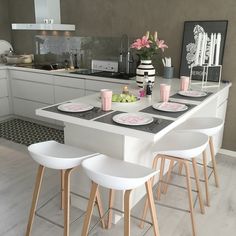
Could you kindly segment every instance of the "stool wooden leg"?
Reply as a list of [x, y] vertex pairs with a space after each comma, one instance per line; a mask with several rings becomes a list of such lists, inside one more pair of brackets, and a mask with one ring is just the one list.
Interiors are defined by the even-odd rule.
[[182, 175], [183, 163], [181, 161], [179, 164], [178, 174], [181, 175]]
[[110, 229], [111, 228], [112, 218], [112, 210], [111, 208], [113, 207], [115, 195], [115, 190], [111, 189], [110, 188], [109, 195], [109, 210], [110, 208], [108, 215], [107, 229]]
[[43, 176], [45, 168], [45, 167], [41, 165], [38, 167], [38, 171], [36, 179], [34, 191], [32, 201], [31, 208], [29, 216], [27, 228], [25, 236], [30, 236], [32, 230], [32, 226], [35, 214], [35, 212], [37, 205], [39, 195], [42, 183]]
[[209, 139], [210, 150], [211, 154], [211, 158], [213, 166], [213, 170], [215, 181], [216, 188], [217, 187], [219, 187], [219, 180], [217, 170], [215, 156], [214, 149], [213, 140], [211, 136]]
[[162, 183], [161, 181], [163, 180], [163, 175], [165, 163], [165, 157], [161, 157], [161, 161], [160, 172], [159, 179], [159, 183], [157, 191], [157, 198], [159, 201], [161, 197], [161, 193]]
[[64, 208], [64, 236], [69, 236], [70, 234], [70, 179], [71, 173], [73, 169], [69, 169], [63, 172], [64, 179], [64, 198], [64, 204], [63, 202]]
[[204, 171], [205, 187], [206, 201], [206, 205], [209, 206], [210, 206], [209, 194], [208, 183], [208, 179], [207, 164], [206, 156], [206, 152], [204, 149], [203, 156], [203, 165]]
[[98, 189], [97, 191], [96, 201], [97, 203], [97, 207], [100, 218], [102, 218], [101, 223], [103, 229], [107, 228], [106, 227], [105, 219], [101, 217], [105, 216], [104, 215], [104, 212], [102, 203], [100, 193]]
[[130, 236], [130, 197], [132, 190], [126, 190], [124, 196], [124, 236]]
[[192, 192], [191, 183], [190, 174], [189, 165], [188, 161], [183, 161], [184, 167], [185, 165], [186, 174], [187, 188], [188, 192], [189, 204], [190, 213], [191, 217], [192, 227], [193, 236], [196, 236], [196, 230], [195, 219], [193, 207]]
[[65, 177], [64, 178], [65, 172], [65, 170], [61, 170], [61, 210], [65, 209], [64, 208], [64, 201], [65, 203], [64, 198], [64, 193], [65, 195], [64, 187], [65, 189], [64, 185], [65, 185], [64, 181]]
[[192, 158], [192, 162], [194, 174], [196, 183], [197, 195], [198, 195], [199, 203], [202, 215], [203, 214], [205, 214], [205, 210], [202, 198], [202, 194], [200, 184], [198, 171], [197, 166], [196, 159], [194, 158]]
[[171, 173], [173, 169], [174, 165], [174, 160], [171, 160], [170, 163], [169, 168], [167, 174], [166, 180], [166, 184], [164, 184], [162, 193], [165, 194], [167, 193], [168, 188], [168, 184], [170, 181], [171, 177]]
[[[141, 219], [142, 219], [139, 225], [140, 228], [143, 228], [144, 226], [144, 221], [142, 220], [145, 220], [147, 215], [148, 205], [148, 198], [146, 198], [144, 206], [143, 214]], [[156, 170], [157, 166], [158, 159], [161, 158], [161, 157], [157, 155], [154, 159], [153, 161], [152, 168], [152, 169]], [[152, 177], [151, 181], [151, 185], [153, 188], [154, 182], [154, 178], [156, 177]]]
[[159, 236], [160, 235], [159, 232], [157, 217], [155, 205], [153, 197], [152, 186], [152, 181], [150, 180], [145, 183], [147, 193], [147, 197], [149, 204], [150, 211], [152, 219], [154, 234], [155, 236]]
[[95, 201], [97, 194], [98, 188], [98, 184], [97, 184], [93, 182], [92, 181], [91, 193], [90, 191], [90, 196], [88, 204], [86, 213], [83, 226], [82, 232], [81, 236], [87, 236], [88, 234], [89, 227], [91, 219], [92, 214]]

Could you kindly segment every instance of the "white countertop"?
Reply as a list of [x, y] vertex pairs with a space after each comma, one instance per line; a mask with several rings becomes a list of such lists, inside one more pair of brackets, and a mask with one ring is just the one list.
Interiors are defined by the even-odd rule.
[[[223, 91], [229, 88], [232, 84], [221, 84], [221, 87], [212, 87], [203, 90], [209, 92], [213, 92], [213, 94], [201, 102], [197, 101], [193, 101], [185, 99], [170, 99], [173, 101], [178, 101], [184, 103], [192, 104], [196, 105], [196, 106], [179, 117], [177, 118], [165, 117], [157, 115], [150, 115], [158, 118], [163, 118], [167, 120], [172, 120], [173, 122], [165, 128], [156, 134], [146, 132], [132, 129], [125, 127], [109, 124], [99, 122], [92, 120], [87, 120], [67, 115], [66, 113], [64, 114], [47, 111], [40, 109], [36, 109], [36, 114], [44, 117], [51, 118], [57, 120], [82, 126], [96, 129], [123, 135], [145, 139], [151, 141], [155, 141], [161, 137], [181, 123], [198, 112], [202, 108], [212, 101], [217, 99], [219, 94]], [[155, 85], [153, 89], [153, 95], [151, 101], [147, 98], [142, 98], [138, 101], [134, 103], [112, 103], [112, 110], [116, 111], [131, 112], [136, 112], [149, 106], [155, 103], [159, 102], [159, 84], [163, 83], [167, 83], [171, 84], [171, 95], [175, 94], [178, 90], [179, 86], [179, 79], [165, 79], [157, 78]], [[87, 103], [100, 108], [101, 104], [99, 97], [99, 93], [92, 95], [72, 100], [73, 101]], [[129, 87], [133, 93], [137, 93], [138, 89], [136, 84], [132, 83]], [[201, 89], [200, 85], [195, 85], [191, 88], [197, 91]]]

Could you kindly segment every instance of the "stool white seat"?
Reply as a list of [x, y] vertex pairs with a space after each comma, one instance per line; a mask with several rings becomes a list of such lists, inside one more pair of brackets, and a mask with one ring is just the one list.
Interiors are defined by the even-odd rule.
[[187, 131], [175, 131], [177, 132], [172, 132], [163, 137], [157, 144], [154, 148], [154, 154], [156, 155], [160, 154], [177, 157], [186, 159], [190, 159], [194, 157], [194, 158], [203, 153], [204, 149], [205, 150], [208, 143], [208, 136], [204, 134], [200, 133], [195, 133]]
[[[161, 139], [155, 144], [154, 151], [155, 157], [153, 161], [153, 169], [157, 169], [157, 164], [159, 159], [161, 160], [159, 180], [158, 190], [157, 195], [158, 200], [160, 200], [162, 184], [165, 164], [165, 160], [169, 160], [170, 162], [166, 183], [163, 187], [163, 192], [166, 193], [167, 189], [167, 185], [170, 179], [171, 173], [175, 162], [181, 163], [185, 167], [186, 173], [186, 178], [188, 195], [189, 205], [189, 209], [191, 216], [192, 227], [192, 231], [194, 236], [196, 235], [196, 231], [195, 218], [193, 208], [193, 204], [191, 182], [190, 175], [189, 162], [192, 161], [194, 174], [195, 178], [197, 191], [201, 212], [203, 215], [205, 212], [204, 205], [202, 199], [202, 195], [200, 185], [199, 178], [196, 161], [196, 157], [200, 154], [204, 153], [208, 143], [208, 136], [205, 134], [196, 132], [184, 131], [174, 131], [169, 133]], [[146, 201], [143, 213], [143, 219], [146, 219], [148, 205]], [[206, 159], [203, 154], [204, 163]], [[204, 166], [206, 171], [206, 163]], [[205, 179], [209, 176], [205, 175]], [[206, 185], [209, 182], [205, 181]], [[143, 222], [140, 226], [143, 227]]]
[[79, 148], [77, 148], [63, 144], [61, 144], [55, 141], [47, 141], [43, 142], [30, 145], [28, 148], [32, 158], [41, 165], [47, 167], [47, 168], [63, 170], [73, 168], [80, 165], [82, 161], [86, 158], [96, 155], [97, 155], [97, 153], [86, 150]]
[[[175, 129], [180, 130], [186, 130], [196, 132], [200, 132], [205, 134], [209, 136], [209, 142], [211, 157], [212, 164], [213, 166], [213, 170], [215, 181], [216, 188], [217, 187], [219, 187], [219, 179], [217, 171], [215, 156], [215, 152], [213, 142], [213, 136], [218, 133], [221, 129], [223, 127], [224, 123], [223, 119], [215, 117], [195, 117], [189, 119]], [[179, 172], [181, 172], [182, 167], [180, 165], [180, 169]]]
[[[155, 236], [159, 236], [159, 232], [154, 202], [151, 184], [152, 177], [156, 175], [158, 171], [142, 166], [120, 160], [114, 159], [104, 155], [100, 155], [84, 160], [81, 164], [87, 176], [91, 179], [93, 183], [90, 194], [90, 200], [88, 206], [83, 228], [82, 236], [87, 236], [93, 208], [94, 200], [96, 196], [97, 190], [99, 185], [104, 187], [110, 189], [110, 197], [113, 190], [125, 190], [124, 199], [124, 236], [130, 236], [130, 195], [132, 190], [144, 184], [146, 185], [149, 206], [150, 208], [153, 225], [154, 233]], [[109, 213], [108, 220], [108, 228], [110, 227], [111, 221], [111, 216]], [[109, 205], [110, 213], [112, 208], [111, 197], [109, 200]]]
[[157, 172], [149, 168], [135, 164], [118, 160], [101, 154], [91, 159], [88, 159], [82, 162], [82, 166], [85, 172], [90, 179], [100, 185], [106, 188], [110, 189], [123, 190], [134, 189], [142, 185]]
[[212, 136], [219, 132], [222, 127], [223, 127], [224, 123], [224, 122], [221, 118], [213, 117], [192, 117], [194, 118], [190, 118], [182, 124], [177, 127], [176, 130], [184, 130], [193, 131], [204, 133], [209, 136]]
[[[73, 169], [81, 164], [82, 161], [87, 158], [98, 155], [97, 153], [79, 148], [72, 147], [64, 144], [61, 144], [55, 141], [46, 141], [39, 143], [33, 144], [28, 147], [29, 152], [31, 156], [39, 165], [35, 185], [31, 207], [26, 233], [26, 236], [30, 236], [32, 229], [33, 222], [35, 214], [42, 181], [45, 168], [49, 168], [54, 169], [61, 170], [61, 208], [64, 209], [64, 236], [69, 236], [70, 228], [70, 190], [70, 176]], [[98, 204], [98, 211], [100, 215], [103, 215], [100, 197], [98, 192], [96, 200]], [[104, 221], [102, 221], [103, 227], [105, 227]]]

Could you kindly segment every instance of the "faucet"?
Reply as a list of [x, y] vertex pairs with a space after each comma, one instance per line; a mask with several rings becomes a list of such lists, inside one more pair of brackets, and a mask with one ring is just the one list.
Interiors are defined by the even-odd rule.
[[132, 62], [131, 57], [129, 42], [129, 39], [127, 34], [123, 34], [121, 38], [120, 46], [119, 61], [119, 71], [120, 73], [124, 73], [129, 74], [130, 72], [130, 63]]

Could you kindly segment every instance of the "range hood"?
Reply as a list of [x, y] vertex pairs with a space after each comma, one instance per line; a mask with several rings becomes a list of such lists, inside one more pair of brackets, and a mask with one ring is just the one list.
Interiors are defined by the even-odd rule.
[[12, 23], [12, 29], [15, 30], [49, 30], [68, 31], [74, 31], [75, 29], [75, 25], [67, 24], [61, 24], [60, 5], [60, 0], [34, 0], [35, 14], [35, 19], [36, 23]]

